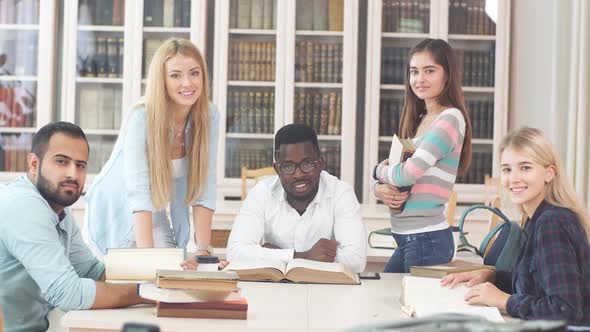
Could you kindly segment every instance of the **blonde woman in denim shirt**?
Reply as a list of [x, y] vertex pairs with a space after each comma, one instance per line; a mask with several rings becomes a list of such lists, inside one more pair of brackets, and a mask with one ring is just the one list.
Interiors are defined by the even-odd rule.
[[[107, 248], [186, 247], [190, 236], [189, 212], [192, 208], [198, 254], [210, 254], [210, 233], [216, 195], [216, 169], [219, 117], [216, 109], [208, 100], [208, 80], [206, 64], [202, 55], [195, 45], [184, 39], [169, 39], [158, 48], [149, 67], [145, 97], [133, 109], [121, 131], [110, 157], [86, 194], [85, 234], [90, 245], [97, 254], [105, 254]], [[170, 222], [166, 213], [168, 203], [170, 208]]]

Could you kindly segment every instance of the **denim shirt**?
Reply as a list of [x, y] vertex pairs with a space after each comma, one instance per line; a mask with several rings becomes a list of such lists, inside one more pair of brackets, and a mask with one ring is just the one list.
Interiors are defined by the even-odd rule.
[[[85, 220], [91, 242], [105, 255], [107, 248], [125, 248], [135, 240], [134, 230], [133, 213], [137, 211], [151, 211], [154, 223], [167, 218], [165, 210], [155, 211], [151, 196], [146, 144], [148, 132], [146, 111], [142, 108], [134, 111], [129, 117], [126, 127], [120, 134], [109, 159], [95, 179], [85, 196], [87, 204]], [[189, 241], [190, 231], [190, 208], [183, 203], [186, 196], [187, 174], [174, 179], [174, 189], [170, 205], [171, 222], [177, 246], [184, 249]], [[213, 104], [209, 104], [210, 121], [209, 134], [209, 150], [208, 173], [204, 190], [200, 197], [191, 206], [201, 205], [214, 211], [216, 199], [216, 183], [217, 151], [219, 127], [219, 117], [217, 109]], [[185, 135], [186, 139], [185, 146], [190, 150], [189, 135]], [[185, 133], [191, 129], [189, 120]]]
[[89, 309], [95, 301], [96, 289], [95, 280], [99, 280], [104, 270], [104, 265], [94, 257], [83, 241], [80, 232], [67, 208], [60, 216], [55, 213], [27, 176], [22, 176], [0, 187], [0, 273], [0, 303], [4, 316], [4, 327], [6, 332], [25, 331], [40, 331], [48, 328], [47, 313], [56, 306], [63, 310]]

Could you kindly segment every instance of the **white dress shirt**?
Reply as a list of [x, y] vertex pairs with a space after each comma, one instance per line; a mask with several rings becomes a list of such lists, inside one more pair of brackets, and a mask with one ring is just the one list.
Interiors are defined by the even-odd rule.
[[[320, 238], [333, 239], [339, 242], [335, 261], [343, 263], [352, 272], [360, 272], [364, 270], [367, 253], [367, 243], [366, 228], [362, 221], [360, 205], [351, 186], [324, 171], [320, 175], [319, 191], [302, 216], [286, 201], [286, 194], [277, 175], [261, 181], [249, 192], [234, 223], [228, 242], [227, 257], [229, 261], [242, 261], [277, 260], [287, 263], [293, 259], [294, 253], [308, 251]], [[282, 249], [270, 249], [261, 247], [265, 243], [271, 243]]]

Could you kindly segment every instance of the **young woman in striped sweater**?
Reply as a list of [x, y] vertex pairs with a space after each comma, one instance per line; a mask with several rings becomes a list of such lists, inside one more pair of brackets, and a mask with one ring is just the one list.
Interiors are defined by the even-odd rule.
[[[413, 139], [417, 148], [413, 155], [404, 162], [389, 166], [387, 159], [374, 167], [374, 178], [378, 181], [374, 187], [374, 194], [392, 209], [391, 218], [392, 232], [398, 246], [385, 268], [385, 272], [409, 272], [410, 266], [416, 265], [421, 266], [450, 262], [454, 253], [454, 244], [451, 231], [444, 215], [445, 206], [451, 195], [457, 174], [462, 174], [466, 172], [471, 161], [471, 126], [465, 105], [461, 87], [461, 76], [453, 51], [449, 44], [440, 39], [425, 39], [414, 47], [410, 52], [406, 72], [404, 109], [401, 118], [398, 136]], [[411, 186], [410, 192], [401, 192], [398, 188]]]

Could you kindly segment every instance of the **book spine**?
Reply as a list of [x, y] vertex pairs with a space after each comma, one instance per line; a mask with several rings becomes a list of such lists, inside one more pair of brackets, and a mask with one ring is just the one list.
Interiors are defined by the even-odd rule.
[[262, 29], [263, 27], [264, 2], [264, 0], [249, 0], [251, 1], [251, 5], [250, 10], [251, 8], [250, 19], [250, 28], [253, 29]]
[[96, 42], [96, 48], [97, 68], [96, 66], [97, 77], [107, 77], [108, 68], [107, 59], [107, 41], [106, 37], [97, 37]]
[[163, 2], [163, 14], [162, 12], [163, 18], [163, 26], [166, 27], [172, 27], [174, 24], [174, 0], [162, 0]]
[[322, 93], [321, 98], [321, 105], [320, 122], [319, 129], [318, 133], [321, 135], [327, 135], [328, 133], [328, 129], [329, 107], [329, 94], [327, 93]]
[[112, 25], [119, 26], [123, 25], [124, 19], [124, 0], [113, 0], [113, 10]]
[[265, 29], [274, 29], [274, 23], [273, 14], [275, 10], [274, 5], [274, 0], [264, 0], [263, 9], [263, 24], [262, 28]]
[[313, 0], [313, 30], [319, 30], [323, 31], [328, 30], [328, 0]]
[[242, 29], [249, 29], [251, 26], [250, 18], [251, 12], [251, 0], [239, 0], [238, 3], [237, 28]]
[[262, 93], [260, 92], [256, 92], [254, 96], [254, 128], [253, 132], [260, 133], [264, 132], [263, 131], [263, 127], [262, 104]]
[[182, 27], [190, 27], [191, 23], [191, 0], [183, 0], [182, 5], [182, 17], [181, 21]]
[[319, 81], [322, 82], [329, 82], [328, 77], [328, 46], [325, 44], [321, 44], [320, 46], [319, 44], [320, 50], [320, 70]]
[[340, 135], [341, 133], [341, 126], [342, 106], [342, 96], [341, 92], [338, 92], [337, 95], [336, 107], [335, 126], [335, 135]]
[[119, 76], [118, 63], [119, 63], [118, 42], [116, 38], [112, 37], [108, 37], [106, 41], [107, 45], [107, 66], [108, 70], [107, 75], [109, 77], [114, 78]]
[[118, 54], [117, 65], [117, 71], [118, 77], [122, 77], [123, 76], [124, 56], [124, 38], [122, 37], [118, 37], [118, 46], [117, 50]]

